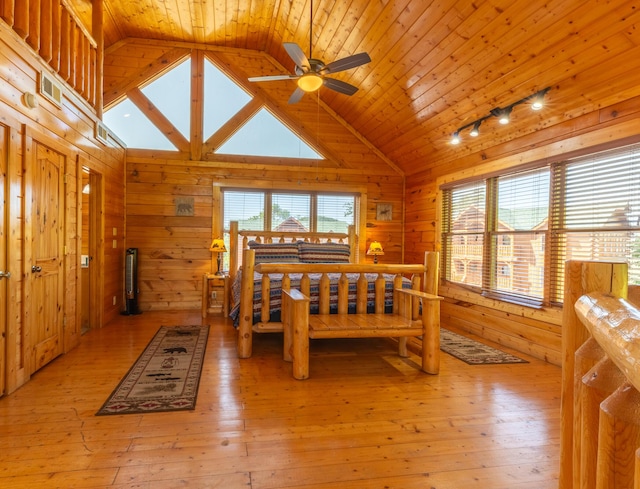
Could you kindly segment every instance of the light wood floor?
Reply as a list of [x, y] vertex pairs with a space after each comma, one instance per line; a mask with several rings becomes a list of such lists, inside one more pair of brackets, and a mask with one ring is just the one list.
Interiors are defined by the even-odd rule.
[[199, 313], [145, 313], [139, 316], [117, 318], [116, 322], [85, 334], [79, 347], [38, 372], [27, 385], [0, 401], [0, 488], [163, 488], [342, 489], [346, 488], [525, 489], [557, 489], [559, 442], [560, 369], [535, 360], [528, 364], [496, 366], [470, 366], [443, 353], [441, 375], [432, 376], [416, 371], [417, 358], [402, 360], [386, 340], [321, 340], [312, 345], [310, 380], [297, 382], [290, 377], [290, 366], [282, 361], [280, 335], [261, 335], [255, 340], [253, 358], [242, 361], [236, 358], [233, 328], [222, 319], [208, 318], [211, 328], [196, 411], [139, 415], [94, 416], [98, 409], [162, 324], [201, 324]]

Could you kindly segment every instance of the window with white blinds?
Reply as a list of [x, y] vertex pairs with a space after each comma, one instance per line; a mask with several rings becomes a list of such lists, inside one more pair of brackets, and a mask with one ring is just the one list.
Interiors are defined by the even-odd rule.
[[562, 303], [564, 263], [567, 259], [589, 260], [617, 260], [629, 263], [629, 283], [640, 284], [640, 144], [511, 173], [443, 188], [442, 241], [442, 273], [446, 280], [478, 288], [485, 295], [522, 304], [535, 305]]
[[[356, 212], [358, 201], [358, 195], [333, 193], [280, 191], [276, 190], [222, 189], [224, 238], [228, 248], [230, 221], [238, 221], [239, 230], [260, 230], [304, 232], [348, 232], [348, 228], [356, 223]], [[229, 258], [225, 256], [225, 263]]]
[[550, 178], [548, 167], [495, 178], [496, 191], [495, 196], [496, 212], [489, 216], [496, 216], [488, 225], [491, 246], [490, 253], [491, 257], [487, 288], [490, 295], [519, 302], [539, 304], [543, 302], [545, 289], [545, 246], [548, 221]]
[[563, 279], [563, 264], [565, 260], [619, 260], [629, 263], [629, 283], [640, 284], [640, 146], [636, 145], [620, 150], [614, 150], [575, 159], [553, 165], [552, 221], [555, 243], [551, 258], [554, 266], [552, 298], [562, 301]]
[[446, 264], [444, 268], [444, 275], [447, 280], [471, 286], [481, 287], [483, 282], [484, 236], [485, 236], [486, 216], [485, 206], [486, 200], [486, 185], [485, 181], [480, 181], [454, 188], [445, 190], [443, 196], [444, 202], [443, 227], [443, 258]]

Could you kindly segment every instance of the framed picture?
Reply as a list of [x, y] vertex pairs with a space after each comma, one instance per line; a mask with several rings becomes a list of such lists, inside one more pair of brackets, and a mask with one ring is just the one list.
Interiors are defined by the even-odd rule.
[[194, 216], [194, 197], [175, 197], [175, 216]]
[[376, 212], [376, 219], [380, 221], [392, 221], [392, 204], [388, 203], [377, 203]]

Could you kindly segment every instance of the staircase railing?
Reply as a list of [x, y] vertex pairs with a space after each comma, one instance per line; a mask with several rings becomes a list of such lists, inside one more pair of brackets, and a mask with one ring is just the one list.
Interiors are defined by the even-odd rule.
[[85, 28], [72, 8], [65, 0], [0, 0], [0, 17], [64, 80], [101, 115], [102, 107], [102, 61], [103, 57], [102, 12], [102, 0], [93, 1], [92, 15], [94, 36]]
[[563, 328], [563, 372], [561, 461], [559, 487], [563, 489], [577, 488], [586, 489], [640, 489], [640, 310], [626, 300], [628, 293], [627, 265], [622, 263], [571, 261], [566, 263]]

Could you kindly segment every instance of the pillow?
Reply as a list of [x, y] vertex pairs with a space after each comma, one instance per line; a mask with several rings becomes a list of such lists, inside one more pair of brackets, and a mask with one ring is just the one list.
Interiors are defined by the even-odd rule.
[[250, 241], [248, 244], [249, 248], [255, 250], [255, 263], [300, 263], [298, 245], [297, 243], [258, 243], [254, 241]]
[[299, 242], [300, 261], [304, 263], [350, 263], [350, 248], [348, 244], [334, 243], [317, 243]]

